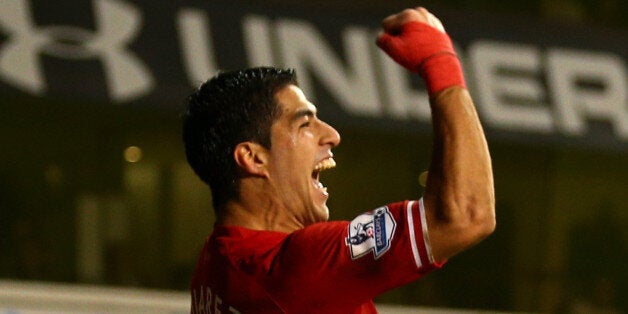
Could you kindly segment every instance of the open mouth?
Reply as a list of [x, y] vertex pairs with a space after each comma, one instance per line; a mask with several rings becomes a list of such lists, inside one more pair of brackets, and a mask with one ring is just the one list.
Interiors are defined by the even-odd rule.
[[333, 158], [328, 158], [321, 161], [315, 165], [314, 170], [312, 173], [312, 178], [313, 184], [315, 188], [320, 190], [324, 193], [322, 194], [328, 195], [327, 190], [327, 189], [320, 181], [320, 172], [333, 168], [337, 165]]

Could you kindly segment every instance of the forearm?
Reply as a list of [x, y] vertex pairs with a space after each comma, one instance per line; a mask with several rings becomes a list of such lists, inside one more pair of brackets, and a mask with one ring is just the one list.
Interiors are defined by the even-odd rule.
[[494, 188], [491, 161], [484, 133], [470, 95], [465, 88], [454, 86], [440, 92], [432, 97], [431, 103], [434, 138], [432, 158], [424, 197], [434, 258], [438, 261], [446, 259], [474, 244], [485, 237], [493, 231], [495, 224]]

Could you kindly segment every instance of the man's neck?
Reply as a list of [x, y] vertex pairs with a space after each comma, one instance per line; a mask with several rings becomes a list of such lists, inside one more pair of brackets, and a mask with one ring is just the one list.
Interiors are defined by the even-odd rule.
[[251, 200], [241, 199], [227, 202], [223, 210], [221, 215], [218, 215], [216, 223], [219, 225], [230, 226], [237, 226], [255, 230], [262, 230], [284, 232], [289, 233], [305, 227], [294, 218], [288, 215], [288, 211], [280, 209], [280, 206], [269, 200]]

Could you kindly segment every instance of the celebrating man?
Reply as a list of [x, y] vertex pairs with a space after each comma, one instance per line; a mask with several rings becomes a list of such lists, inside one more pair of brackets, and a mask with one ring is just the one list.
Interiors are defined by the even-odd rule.
[[294, 71], [274, 68], [256, 68], [222, 73], [204, 83], [190, 98], [184, 120], [183, 136], [189, 163], [202, 180], [211, 186], [217, 221], [214, 230], [202, 249], [191, 285], [192, 313], [376, 313], [372, 299], [379, 294], [417, 279], [442, 265], [447, 259], [489, 235], [495, 228], [494, 194], [491, 163], [486, 141], [474, 106], [465, 84], [459, 60], [440, 21], [424, 8], [408, 9], [384, 19], [377, 41], [378, 46], [405, 68], [422, 76], [429, 91], [434, 133], [434, 146], [425, 193], [422, 198], [389, 204], [359, 215], [351, 221], [328, 222], [327, 189], [319, 180], [319, 172], [335, 167], [332, 151], [340, 142], [340, 136], [334, 128], [318, 118], [316, 109], [299, 88]]

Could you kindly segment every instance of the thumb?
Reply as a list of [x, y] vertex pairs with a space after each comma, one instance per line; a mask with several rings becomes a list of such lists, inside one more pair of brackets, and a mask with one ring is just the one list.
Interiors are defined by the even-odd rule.
[[389, 51], [394, 50], [395, 40], [394, 36], [384, 32], [380, 32], [376, 40], [376, 44], [379, 48], [388, 53]]
[[395, 61], [409, 70], [413, 72], [418, 72], [418, 65], [414, 65], [408, 58], [406, 44], [402, 39], [398, 37], [385, 32], [381, 32], [377, 38], [376, 42], [377, 46], [381, 49], [387, 54]]

